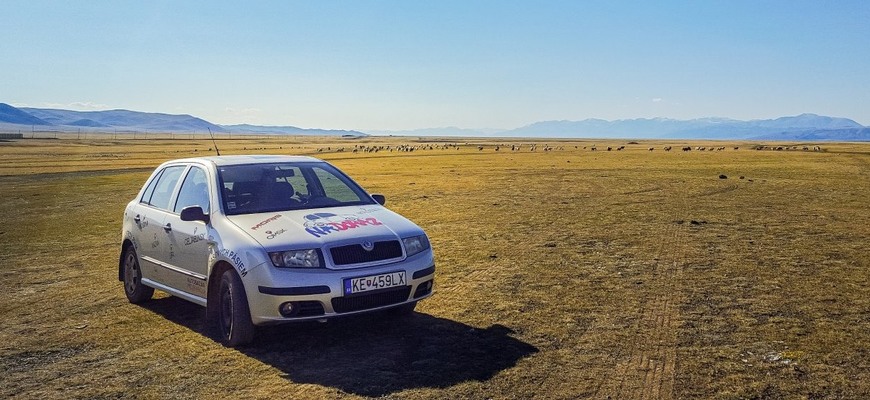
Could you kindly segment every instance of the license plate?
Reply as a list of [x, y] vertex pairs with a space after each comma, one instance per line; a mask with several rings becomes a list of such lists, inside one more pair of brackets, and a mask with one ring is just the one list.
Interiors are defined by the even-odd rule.
[[388, 288], [402, 286], [406, 286], [405, 271], [399, 271], [390, 273], [361, 277], [346, 279], [344, 281], [344, 293], [347, 295]]

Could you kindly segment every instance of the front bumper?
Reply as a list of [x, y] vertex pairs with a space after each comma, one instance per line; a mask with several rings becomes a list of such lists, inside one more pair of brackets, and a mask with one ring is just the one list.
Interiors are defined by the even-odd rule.
[[[435, 266], [431, 251], [408, 258], [400, 262], [371, 267], [342, 270], [318, 269], [289, 269], [269, 267], [253, 269], [244, 280], [253, 323], [257, 325], [267, 325], [295, 321], [315, 320], [356, 314], [385, 309], [415, 302], [430, 297], [433, 292]], [[405, 271], [407, 285], [386, 289], [345, 296], [343, 285], [344, 279], [356, 277], [382, 274], [397, 271]], [[286, 315], [281, 315], [281, 305], [292, 301], [294, 311]]]

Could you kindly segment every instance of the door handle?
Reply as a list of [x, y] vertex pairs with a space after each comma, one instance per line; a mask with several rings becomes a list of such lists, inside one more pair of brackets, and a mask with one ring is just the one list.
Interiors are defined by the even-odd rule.
[[133, 218], [135, 219], [133, 219], [136, 224], [137, 222], [137, 224], [141, 222], [140, 214], [139, 216], [138, 214]]
[[162, 228], [167, 232], [170, 232], [172, 229], [171, 225], [172, 224], [168, 223]]

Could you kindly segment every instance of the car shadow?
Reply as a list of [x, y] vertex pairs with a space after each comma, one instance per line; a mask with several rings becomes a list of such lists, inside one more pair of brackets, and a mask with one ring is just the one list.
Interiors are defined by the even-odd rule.
[[[242, 353], [276, 368], [284, 373], [284, 377], [292, 382], [317, 384], [364, 396], [383, 396], [408, 389], [421, 388], [445, 388], [468, 380], [486, 381], [502, 371], [515, 366], [518, 361], [538, 352], [537, 348], [512, 336], [513, 332], [510, 328], [497, 324], [481, 329], [451, 320], [417, 312], [401, 317], [383, 312], [333, 319], [326, 323], [306, 322], [259, 328], [253, 344], [237, 349]], [[208, 334], [203, 308], [173, 297], [145, 302], [145, 307], [169, 320], [203, 334]]]

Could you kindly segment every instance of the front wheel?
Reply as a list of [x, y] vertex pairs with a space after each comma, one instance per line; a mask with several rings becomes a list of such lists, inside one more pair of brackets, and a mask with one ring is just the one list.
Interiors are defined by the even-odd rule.
[[233, 270], [226, 270], [221, 276], [217, 299], [218, 307], [215, 324], [221, 343], [229, 347], [236, 347], [250, 343], [253, 339], [255, 327], [252, 322], [247, 300], [241, 280]]
[[123, 281], [125, 294], [129, 302], [135, 304], [139, 304], [152, 298], [154, 289], [145, 285], [141, 282], [142, 276], [141, 270], [136, 253], [133, 246], [128, 246], [125, 250], [123, 261]]

